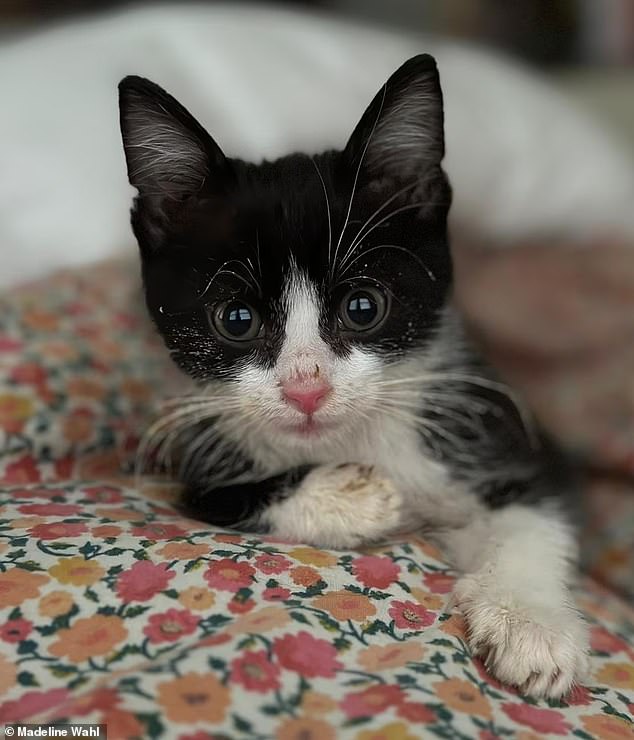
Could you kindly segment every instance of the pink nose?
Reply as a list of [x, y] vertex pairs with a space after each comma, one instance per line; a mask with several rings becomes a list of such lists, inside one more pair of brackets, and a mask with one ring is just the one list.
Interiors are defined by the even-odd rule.
[[306, 415], [310, 415], [316, 412], [323, 404], [331, 391], [331, 386], [323, 383], [317, 384], [309, 384], [301, 383], [290, 383], [282, 385], [282, 393], [285, 400], [292, 406]]

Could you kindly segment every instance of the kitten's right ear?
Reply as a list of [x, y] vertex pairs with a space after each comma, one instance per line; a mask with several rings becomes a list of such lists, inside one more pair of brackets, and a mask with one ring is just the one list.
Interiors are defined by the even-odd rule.
[[184, 199], [200, 191], [210, 177], [222, 176], [228, 169], [227, 160], [218, 146], [204, 129], [182, 105], [156, 84], [138, 76], [127, 76], [119, 85], [120, 124], [130, 183], [137, 188], [141, 197], [165, 197], [178, 200]]
[[443, 100], [437, 67], [434, 58], [426, 54], [420, 54], [408, 60], [392, 74], [367, 108], [349, 140], [344, 153], [352, 171], [358, 171], [365, 180], [408, 180], [414, 178], [424, 178], [428, 172], [437, 173], [444, 155]]

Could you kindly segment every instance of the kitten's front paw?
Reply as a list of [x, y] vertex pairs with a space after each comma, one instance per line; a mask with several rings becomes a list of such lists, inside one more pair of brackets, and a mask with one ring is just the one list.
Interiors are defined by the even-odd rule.
[[517, 687], [522, 694], [538, 698], [546, 697], [555, 699], [563, 697], [586, 676], [588, 659], [588, 637], [585, 622], [573, 608], [562, 603], [546, 607], [539, 607], [525, 603], [520, 604], [511, 596], [505, 598], [475, 576], [465, 576], [457, 582], [452, 601], [462, 613], [467, 623], [467, 639], [473, 654], [482, 658], [488, 671], [506, 685]]
[[315, 545], [337, 549], [353, 549], [367, 543], [379, 541], [398, 528], [401, 518], [401, 497], [391, 481], [383, 477], [371, 466], [355, 464], [347, 464], [335, 466], [319, 466], [310, 472], [290, 497], [271, 507], [267, 513], [267, 518], [275, 535]]

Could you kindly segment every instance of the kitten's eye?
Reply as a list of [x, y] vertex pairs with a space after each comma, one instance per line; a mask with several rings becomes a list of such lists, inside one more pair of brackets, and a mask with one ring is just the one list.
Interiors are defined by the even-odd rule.
[[258, 337], [261, 327], [261, 321], [256, 311], [241, 299], [228, 302], [222, 303], [213, 309], [212, 320], [213, 328], [224, 338], [233, 342], [241, 342], [253, 340]]
[[362, 288], [354, 288], [345, 295], [341, 303], [339, 311], [340, 321], [346, 329], [357, 332], [365, 332], [378, 326], [383, 320], [387, 314], [388, 305], [385, 294], [375, 286], [366, 286]]

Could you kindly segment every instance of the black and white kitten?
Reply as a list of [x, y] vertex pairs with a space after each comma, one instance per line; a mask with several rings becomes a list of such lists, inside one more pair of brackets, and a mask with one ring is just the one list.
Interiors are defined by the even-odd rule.
[[131, 221], [140, 246], [147, 307], [176, 363], [199, 384], [199, 393], [184, 399], [156, 428], [179, 438], [186, 505], [208, 522], [336, 548], [352, 548], [409, 529], [423, 529], [438, 542], [461, 573], [453, 599], [468, 620], [470, 645], [499, 679], [535, 696], [561, 697], [582, 675], [586, 659], [587, 633], [568, 592], [576, 553], [574, 537], [553, 501], [569, 485], [547, 444], [528, 432], [508, 394], [469, 347], [450, 302], [452, 270], [447, 234], [450, 188], [441, 166], [444, 150], [442, 95], [434, 59], [424, 54], [409, 60], [389, 78], [363, 115], [344, 149], [312, 156], [297, 154], [257, 165], [226, 157], [216, 143], [181, 105], [152, 82], [133, 76], [120, 84], [121, 125], [130, 181], [138, 190]]

